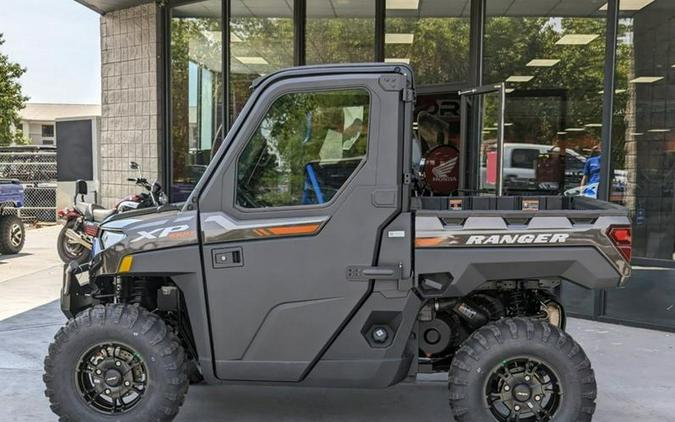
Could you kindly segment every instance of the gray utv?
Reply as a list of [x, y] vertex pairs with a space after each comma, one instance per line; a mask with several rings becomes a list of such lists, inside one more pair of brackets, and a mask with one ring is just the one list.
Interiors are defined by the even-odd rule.
[[[414, 85], [412, 70], [408, 66], [379, 64], [296, 68], [267, 75], [254, 83], [252, 95], [186, 204], [127, 212], [102, 224], [97, 253], [89, 264], [66, 267], [60, 307], [70, 320], [56, 335], [45, 361], [46, 395], [62, 421], [170, 421], [177, 415], [191, 381], [355, 388], [385, 388], [426, 372], [448, 372], [450, 413], [456, 421], [590, 421], [595, 410], [596, 384], [592, 367], [581, 347], [565, 332], [565, 312], [556, 295], [562, 280], [593, 290], [622, 286], [630, 272], [631, 231], [626, 209], [589, 198], [484, 196], [480, 194], [425, 195], [417, 163], [413, 123]], [[457, 160], [441, 163], [433, 174], [443, 181], [452, 177]]]

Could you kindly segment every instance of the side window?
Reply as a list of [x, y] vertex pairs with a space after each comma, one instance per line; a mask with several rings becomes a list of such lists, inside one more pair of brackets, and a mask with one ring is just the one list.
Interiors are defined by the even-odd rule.
[[539, 149], [514, 149], [512, 152], [511, 163], [512, 168], [535, 169], [535, 163], [539, 155]]
[[369, 113], [370, 97], [365, 89], [348, 89], [286, 94], [275, 101], [238, 159], [237, 168], [236, 200], [238, 205], [247, 208], [262, 208], [319, 204], [330, 201], [351, 175], [365, 159], [368, 141]]

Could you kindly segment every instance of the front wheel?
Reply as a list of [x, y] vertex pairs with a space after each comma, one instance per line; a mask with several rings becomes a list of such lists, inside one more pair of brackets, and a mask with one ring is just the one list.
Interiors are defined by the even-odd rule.
[[80, 422], [120, 422], [147, 421], [168, 422], [173, 420], [183, 402], [188, 386], [185, 353], [178, 339], [159, 317], [136, 305], [109, 304], [96, 306], [80, 313], [56, 334], [44, 363], [45, 372], [43, 377], [51, 408], [63, 421]]
[[594, 374], [590, 362], [579, 345], [565, 332], [545, 322], [524, 318], [509, 318], [488, 324], [474, 332], [462, 345], [453, 358], [449, 374], [450, 408], [457, 422], [511, 421], [530, 422], [541, 421], [582, 422], [591, 421], [595, 409], [596, 385]]
[[59, 233], [57, 240], [57, 251], [60, 258], [65, 264], [75, 261], [79, 264], [83, 264], [89, 260], [91, 254], [91, 250], [82, 245], [69, 239], [66, 233], [69, 230], [73, 230], [77, 224], [77, 220], [73, 219], [66, 222]]
[[0, 215], [0, 254], [18, 254], [22, 249], [25, 242], [25, 229], [21, 219], [13, 215]]

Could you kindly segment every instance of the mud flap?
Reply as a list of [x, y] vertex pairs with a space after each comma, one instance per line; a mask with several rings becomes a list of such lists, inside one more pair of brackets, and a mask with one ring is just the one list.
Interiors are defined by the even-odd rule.
[[60, 303], [62, 311], [67, 318], [72, 319], [80, 312], [93, 305], [93, 300], [90, 295], [91, 289], [89, 282], [89, 277], [90, 263], [79, 265], [76, 261], [72, 261], [64, 266], [63, 287], [62, 285]]

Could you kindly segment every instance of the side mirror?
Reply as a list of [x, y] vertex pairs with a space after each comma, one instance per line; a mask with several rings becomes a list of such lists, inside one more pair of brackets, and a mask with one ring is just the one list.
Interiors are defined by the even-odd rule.
[[87, 182], [83, 180], [77, 180], [75, 183], [75, 191], [76, 195], [87, 195], [88, 191], [88, 189]]
[[134, 161], [131, 161], [129, 164], [129, 168], [132, 170], [138, 170], [140, 167], [138, 163]]

